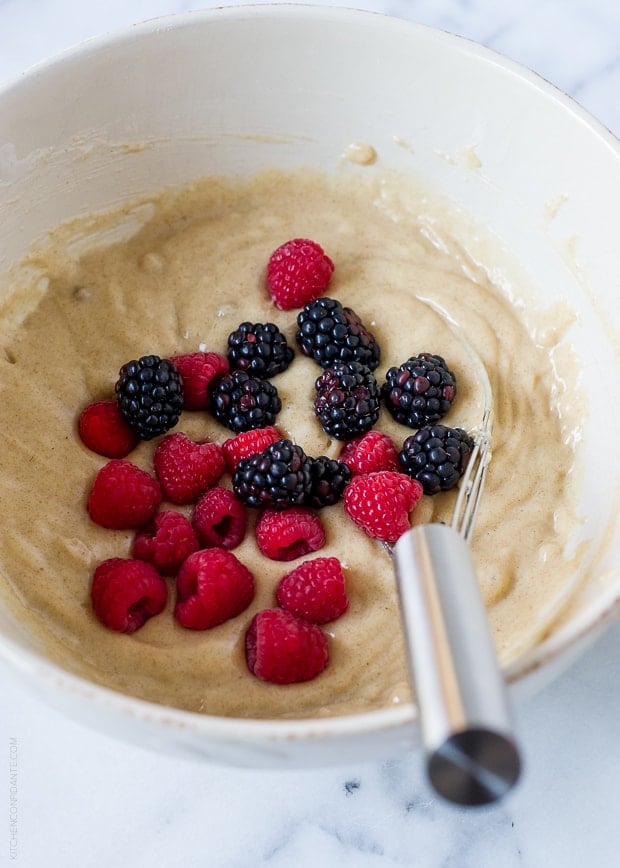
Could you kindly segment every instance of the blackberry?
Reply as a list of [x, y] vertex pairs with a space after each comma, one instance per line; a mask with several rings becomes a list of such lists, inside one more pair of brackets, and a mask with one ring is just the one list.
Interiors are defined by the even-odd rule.
[[474, 445], [473, 439], [461, 428], [451, 428], [444, 425], [425, 426], [404, 441], [402, 450], [398, 455], [404, 471], [423, 486], [424, 493], [430, 495], [453, 488], [466, 470]]
[[372, 370], [376, 369], [380, 361], [380, 348], [373, 334], [368, 331], [358, 316], [351, 308], [343, 307], [339, 301], [326, 297], [322, 297], [305, 305], [297, 318], [298, 328], [296, 338], [302, 352], [316, 361], [324, 368], [330, 367], [336, 361], [348, 362], [353, 361], [359, 362]]
[[378, 418], [380, 406], [380, 392], [374, 375], [367, 367], [357, 362], [353, 361], [348, 363], [338, 362], [325, 370], [315, 383], [316, 395], [314, 405], [316, 414], [325, 432], [337, 439], [348, 440], [365, 433], [374, 425]]
[[396, 421], [409, 427], [416, 428], [435, 423], [447, 413], [456, 394], [456, 376], [449, 370], [445, 361], [441, 356], [428, 353], [422, 353], [411, 357], [399, 367], [392, 367], [387, 371], [386, 380], [381, 389], [381, 394], [385, 404]]
[[351, 479], [351, 470], [347, 465], [337, 460], [321, 456], [312, 460], [310, 471], [311, 475], [311, 487], [305, 504], [315, 509], [333, 505], [341, 499], [344, 489]]
[[266, 379], [284, 371], [290, 364], [294, 356], [294, 351], [288, 346], [286, 338], [274, 323], [269, 322], [264, 324], [260, 323], [243, 322], [228, 336], [228, 350], [227, 355], [231, 370], [243, 370], [260, 379]]
[[243, 371], [233, 371], [216, 380], [210, 388], [210, 408], [215, 417], [224, 425], [236, 433], [249, 430], [273, 425], [275, 418], [281, 407], [281, 402], [276, 389], [269, 381], [256, 378]]
[[265, 448], [262, 452], [240, 460], [233, 474], [232, 481], [233, 490], [239, 499], [248, 506], [282, 510], [294, 506], [304, 505], [311, 487], [311, 467], [312, 461], [299, 446], [286, 439], [281, 439]]
[[183, 407], [183, 381], [176, 365], [168, 359], [162, 359], [156, 355], [148, 355], [135, 360], [131, 360], [121, 367], [115, 387], [117, 398], [122, 415], [134, 432], [143, 440], [149, 440], [169, 430], [177, 424]]

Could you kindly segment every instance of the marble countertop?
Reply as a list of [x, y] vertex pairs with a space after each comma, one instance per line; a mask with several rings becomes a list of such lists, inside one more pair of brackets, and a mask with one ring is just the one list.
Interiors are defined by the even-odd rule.
[[[615, 625], [567, 672], [543, 692], [517, 707], [518, 730], [525, 748], [526, 772], [518, 789], [498, 807], [467, 812], [438, 801], [426, 786], [419, 755], [380, 763], [298, 772], [244, 771], [180, 761], [121, 743], [89, 730], [52, 711], [11, 682], [3, 682], [0, 709], [0, 749], [5, 757], [0, 830], [0, 865], [17, 864], [29, 868], [113, 868], [125, 865], [199, 868], [257, 868], [261, 866], [303, 866], [453, 868], [580, 868], [585, 864], [600, 868], [620, 864], [620, 625]], [[464, 35], [527, 65], [571, 95], [616, 134], [620, 133], [620, 8], [616, 0], [520, 0], [356, 0], [343, 4], [388, 13]], [[0, 0], [0, 81], [81, 40], [150, 17], [222, 4], [181, 0], [106, 0], [105, 4], [67, 0]], [[9, 846], [9, 786], [16, 786], [17, 818], [12, 850]]]

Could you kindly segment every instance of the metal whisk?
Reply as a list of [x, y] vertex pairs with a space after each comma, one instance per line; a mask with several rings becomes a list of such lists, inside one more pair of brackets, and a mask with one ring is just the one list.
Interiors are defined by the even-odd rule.
[[412, 679], [415, 690], [430, 782], [439, 794], [450, 801], [463, 805], [484, 805], [501, 798], [516, 782], [520, 773], [519, 753], [513, 736], [510, 711], [505, 683], [499, 667], [468, 544], [472, 535], [489, 463], [492, 426], [492, 392], [484, 365], [456, 324], [446, 312], [432, 301], [421, 299], [444, 317], [469, 354], [484, 394], [484, 410], [480, 426], [473, 432], [474, 448], [460, 485], [451, 524], [426, 524], [415, 527], [402, 536], [392, 549]]

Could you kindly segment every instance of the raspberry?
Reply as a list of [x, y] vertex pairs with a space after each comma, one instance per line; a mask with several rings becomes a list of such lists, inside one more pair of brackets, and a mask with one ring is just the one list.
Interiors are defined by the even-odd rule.
[[391, 471], [380, 471], [356, 476], [344, 491], [344, 508], [354, 523], [360, 527], [371, 537], [393, 544], [409, 529], [409, 514], [416, 505], [422, 494], [422, 486], [405, 474]]
[[111, 630], [127, 633], [132, 633], [139, 629], [149, 618], [158, 614], [164, 609], [167, 599], [167, 587], [165, 582], [152, 565], [140, 560], [114, 558], [102, 562], [94, 571], [91, 589], [91, 599], [94, 612], [99, 621]]
[[258, 323], [244, 322], [233, 332], [228, 337], [228, 351], [227, 355], [231, 369], [244, 370], [256, 377], [263, 379], [270, 378], [286, 370], [294, 356], [294, 351], [288, 346], [286, 338], [274, 323]]
[[329, 367], [337, 361], [349, 362], [356, 361], [373, 370], [378, 366], [380, 359], [380, 348], [373, 334], [369, 332], [355, 312], [335, 299], [324, 297], [307, 304], [297, 316], [298, 331], [296, 335], [297, 341], [303, 353], [316, 361], [324, 368]]
[[165, 498], [175, 504], [188, 504], [194, 502], [209, 488], [217, 483], [224, 472], [225, 464], [221, 448], [218, 444], [209, 442], [199, 443], [192, 441], [184, 433], [175, 433], [165, 436], [155, 450], [153, 459], [155, 471], [160, 482]]
[[386, 380], [381, 389], [381, 395], [386, 406], [396, 421], [412, 428], [418, 428], [436, 422], [447, 413], [456, 394], [456, 382], [454, 374], [449, 370], [445, 361], [441, 356], [425, 353], [411, 357], [399, 367], [392, 367], [387, 371]]
[[262, 452], [240, 460], [233, 475], [232, 482], [234, 492], [243, 503], [251, 507], [266, 507], [272, 509], [285, 509], [303, 504], [310, 490], [311, 480], [310, 474], [311, 460], [299, 446], [286, 439], [281, 439], [266, 447]]
[[337, 558], [318, 557], [304, 562], [281, 578], [276, 591], [276, 600], [280, 607], [303, 619], [316, 624], [322, 624], [337, 619], [347, 610], [349, 603], [345, 588], [345, 579], [341, 563]]
[[326, 433], [338, 439], [347, 440], [366, 432], [376, 423], [379, 415], [379, 389], [374, 376], [368, 368], [357, 362], [336, 362], [333, 366], [325, 370], [315, 383], [316, 395], [314, 406], [317, 417]]
[[283, 438], [275, 427], [268, 426], [264, 428], [253, 429], [246, 432], [241, 432], [235, 436], [224, 441], [222, 448], [227, 468], [232, 474], [240, 460], [262, 452], [268, 446]]
[[265, 510], [256, 525], [256, 538], [258, 546], [263, 555], [273, 560], [282, 561], [290, 561], [320, 549], [325, 544], [325, 532], [319, 517], [308, 508], [294, 507], [283, 511]]
[[96, 476], [88, 499], [87, 508], [92, 520], [103, 527], [111, 529], [136, 529], [145, 525], [156, 513], [163, 498], [159, 482], [147, 473], [126, 460], [113, 459], [101, 468]]
[[108, 458], [124, 458], [135, 448], [139, 439], [126, 422], [122, 415], [117, 400], [102, 400], [92, 403], [84, 408], [80, 415], [78, 422], [78, 430], [80, 438], [86, 447], [96, 453]]
[[229, 489], [221, 487], [214, 487], [205, 493], [199, 500], [194, 509], [191, 521], [199, 540], [204, 547], [218, 547], [230, 550], [239, 545], [245, 536], [247, 524], [247, 514], [244, 506]]
[[461, 428], [452, 428], [442, 425], [434, 425], [425, 427], [406, 439], [399, 455], [403, 470], [423, 486], [424, 493], [430, 495], [453, 488], [457, 483], [465, 471], [474, 446], [474, 440]]
[[232, 553], [220, 548], [211, 548], [196, 552], [189, 557], [182, 566], [177, 577], [177, 600], [174, 612], [175, 617], [183, 627], [198, 630], [210, 629], [240, 614], [251, 602], [254, 596], [255, 587], [253, 575]]
[[288, 310], [301, 307], [322, 295], [329, 285], [334, 269], [334, 264], [318, 243], [307, 239], [295, 238], [277, 248], [270, 257], [267, 268], [267, 286], [273, 302], [280, 310]]
[[149, 355], [126, 363], [120, 370], [115, 389], [122, 415], [130, 426], [141, 439], [147, 440], [164, 433], [176, 425], [183, 407], [183, 383], [179, 371], [170, 360], [162, 359], [155, 355]]
[[329, 654], [327, 637], [319, 627], [301, 619], [281, 609], [266, 609], [257, 613], [252, 620], [246, 633], [245, 644], [247, 665], [250, 671], [257, 677], [265, 681], [277, 684], [286, 684], [310, 681], [322, 672], [328, 664]]
[[277, 390], [269, 381], [255, 378], [243, 371], [234, 371], [218, 379], [211, 387], [211, 409], [215, 417], [224, 425], [235, 432], [240, 432], [272, 425], [281, 409], [281, 403]]
[[396, 471], [400, 469], [396, 447], [389, 436], [376, 430], [371, 430], [365, 434], [350, 441], [346, 444], [338, 459], [349, 467], [353, 475], [368, 473], [384, 470]]
[[305, 499], [306, 505], [318, 509], [333, 505], [339, 501], [345, 488], [351, 478], [351, 473], [347, 465], [336, 460], [321, 456], [312, 460], [310, 470], [311, 481], [310, 490]]
[[132, 544], [132, 554], [135, 558], [151, 563], [160, 574], [166, 576], [176, 575], [180, 567], [189, 555], [198, 550], [200, 546], [195, 532], [187, 518], [178, 512], [167, 510], [157, 514], [149, 525], [137, 533]]
[[183, 384], [183, 407], [187, 410], [199, 410], [208, 409], [210, 402], [209, 387], [213, 380], [229, 372], [229, 363], [225, 356], [212, 352], [196, 352], [189, 354], [173, 357], [169, 360], [175, 364], [182, 378]]

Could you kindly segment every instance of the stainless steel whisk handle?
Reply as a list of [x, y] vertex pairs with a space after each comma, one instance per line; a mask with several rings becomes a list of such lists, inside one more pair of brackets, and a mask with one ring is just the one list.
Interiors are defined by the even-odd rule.
[[486, 614], [473, 567], [469, 546], [456, 529], [440, 524], [426, 524], [414, 528], [403, 535], [392, 549], [405, 632], [408, 639], [409, 663], [419, 710], [422, 735], [427, 755], [427, 771], [433, 788], [448, 800], [464, 805], [483, 805], [499, 799], [514, 785], [520, 774], [520, 757], [514, 737], [505, 682], [497, 662]]

